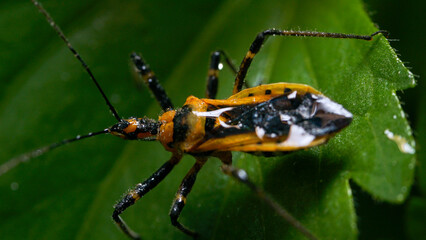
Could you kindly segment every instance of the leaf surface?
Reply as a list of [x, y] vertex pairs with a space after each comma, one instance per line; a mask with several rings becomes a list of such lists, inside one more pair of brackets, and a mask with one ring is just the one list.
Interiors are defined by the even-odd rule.
[[[248, 74], [248, 83], [294, 82], [312, 85], [355, 114], [353, 123], [325, 145], [283, 156], [271, 158], [257, 157], [242, 153], [233, 153], [235, 166], [246, 169], [253, 180], [262, 186], [281, 204], [321, 239], [356, 239], [356, 215], [349, 183], [351, 179], [377, 199], [397, 203], [404, 201], [413, 180], [414, 156], [409, 149], [415, 145], [395, 91], [414, 86], [413, 76], [396, 56], [384, 37], [379, 36], [370, 42], [353, 40], [271, 37], [257, 56]], [[184, 1], [177, 3], [167, 1], [128, 1], [119, 5], [114, 1], [77, 1], [61, 3], [43, 1], [44, 5], [91, 68], [121, 116], [149, 116], [157, 119], [160, 109], [146, 89], [136, 90], [129, 64], [129, 55], [132, 51], [141, 52], [167, 90], [175, 105], [180, 107], [189, 95], [203, 97], [210, 51], [224, 48], [236, 63], [240, 62], [257, 33], [269, 28], [313, 30], [362, 34], [369, 34], [377, 30], [358, 1], [264, 1]], [[158, 142], [126, 142], [110, 136], [99, 136], [58, 149], [17, 167], [0, 178], [0, 232], [4, 239], [103, 239], [126, 239], [111, 221], [112, 207], [130, 187], [147, 178], [171, 156]], [[0, 34], [2, 57], [0, 101], [1, 162], [25, 152], [65, 138], [103, 129], [115, 122], [88, 76], [30, 2], [3, 2], [0, 24], [4, 30]], [[222, 174], [218, 160], [211, 159], [200, 173], [180, 219], [183, 224], [199, 232], [204, 239], [302, 239], [301, 235], [242, 186]], [[193, 163], [193, 159], [187, 155], [168, 177], [156, 188], [123, 214], [125, 221], [146, 239], [189, 239], [171, 225], [168, 213], [172, 200], [181, 180]], [[226, 98], [231, 93], [233, 77], [228, 68], [220, 73], [219, 98]]]

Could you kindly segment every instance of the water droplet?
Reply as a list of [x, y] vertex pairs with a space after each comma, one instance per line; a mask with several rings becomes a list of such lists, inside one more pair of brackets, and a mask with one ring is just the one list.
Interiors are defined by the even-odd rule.
[[413, 161], [410, 163], [409, 163], [408, 167], [410, 170], [414, 169], [415, 165], [415, 162]]
[[16, 182], [12, 182], [10, 185], [11, 190], [13, 191], [17, 191], [19, 188], [19, 184]]
[[352, 193], [351, 188], [348, 188], [347, 193], [350, 198], [352, 195]]

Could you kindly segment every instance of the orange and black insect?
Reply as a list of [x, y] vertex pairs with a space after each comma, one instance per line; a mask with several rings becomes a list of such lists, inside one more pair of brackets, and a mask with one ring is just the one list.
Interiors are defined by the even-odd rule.
[[[47, 12], [36, 0], [31, 0], [81, 63], [97, 87], [117, 122], [113, 126], [100, 131], [62, 141], [36, 150], [13, 159], [0, 166], [0, 176], [20, 163], [63, 145], [101, 134], [111, 134], [127, 140], [159, 141], [172, 155], [171, 159], [165, 162], [159, 169], [143, 182], [138, 184], [116, 204], [112, 216], [113, 220], [126, 235], [133, 239], [140, 239], [139, 235], [132, 231], [123, 221], [120, 214], [155, 187], [165, 178], [180, 161], [184, 154], [190, 154], [197, 160], [184, 178], [177, 192], [169, 214], [173, 225], [186, 234], [196, 238], [197, 233], [182, 225], [178, 220], [199, 172], [209, 157], [217, 157], [222, 163], [222, 172], [245, 184], [280, 215], [309, 239], [317, 239], [314, 235], [250, 180], [246, 172], [232, 166], [232, 150], [267, 156], [300, 150], [326, 143], [333, 136], [351, 123], [353, 115], [338, 103], [334, 102], [318, 91], [307, 85], [290, 83], [279, 83], [263, 85], [242, 90], [245, 77], [253, 59], [269, 36], [299, 36], [369, 40], [383, 31], [378, 31], [370, 35], [358, 35], [335, 33], [296, 31], [285, 31], [270, 29], [259, 33], [251, 45], [238, 70], [232, 64], [228, 56], [222, 51], [213, 51], [207, 81], [206, 98], [202, 99], [192, 96], [188, 97], [182, 108], [175, 108], [161, 85], [141, 56], [133, 53], [131, 58], [137, 71], [153, 94], [164, 112], [157, 119], [132, 117], [126, 119], [121, 118], [104, 93], [88, 67]], [[222, 100], [215, 99], [218, 86], [218, 73], [221, 57], [236, 74], [233, 93], [229, 98]]]

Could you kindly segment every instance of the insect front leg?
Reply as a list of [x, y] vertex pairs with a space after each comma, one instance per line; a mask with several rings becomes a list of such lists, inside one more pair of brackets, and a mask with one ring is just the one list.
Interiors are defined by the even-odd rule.
[[181, 224], [178, 220], [179, 216], [185, 205], [187, 196], [191, 191], [196, 179], [197, 174], [204, 164], [208, 158], [204, 157], [197, 157], [196, 162], [187, 174], [182, 181], [174, 199], [169, 215], [170, 216], [172, 225], [176, 227], [181, 231], [186, 234], [195, 238], [199, 235], [195, 232], [190, 230]]
[[224, 163], [221, 168], [224, 173], [230, 176], [249, 187], [258, 197], [268, 205], [284, 219], [294, 227], [307, 238], [313, 240], [318, 239], [305, 227], [285, 209], [266, 193], [264, 191], [261, 187], [258, 186], [250, 180], [246, 171], [233, 167], [229, 162], [229, 156], [224, 158], [220, 157], [223, 163]]
[[145, 83], [153, 94], [163, 110], [166, 111], [169, 109], [173, 109], [173, 105], [165, 90], [161, 85], [156, 77], [154, 73], [150, 68], [144, 61], [142, 57], [135, 53], [131, 53], [131, 59], [135, 65], [136, 71], [140, 74], [143, 79]]
[[112, 217], [115, 222], [124, 233], [128, 236], [133, 239], [141, 239], [140, 236], [129, 228], [119, 215], [138, 200], [159, 184], [170, 172], [173, 168], [180, 160], [182, 156], [177, 154], [173, 154], [172, 158], [164, 164], [153, 174], [149, 178], [143, 182], [136, 185], [136, 187], [125, 196], [120, 202], [115, 205], [115, 209], [113, 213]]
[[218, 87], [218, 83], [219, 67], [221, 56], [224, 58], [226, 63], [233, 72], [234, 74], [238, 74], [236, 68], [230, 59], [225, 52], [221, 50], [218, 50], [211, 53], [210, 64], [208, 72], [207, 83], [206, 91], [205, 96], [210, 99], [215, 99], [216, 97]]

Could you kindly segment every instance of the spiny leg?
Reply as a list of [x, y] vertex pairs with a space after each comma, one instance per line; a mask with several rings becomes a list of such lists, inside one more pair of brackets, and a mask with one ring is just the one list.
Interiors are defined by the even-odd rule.
[[168, 175], [173, 168], [180, 160], [182, 156], [177, 154], [173, 154], [172, 158], [164, 164], [153, 174], [149, 178], [143, 182], [136, 185], [136, 187], [125, 196], [120, 202], [115, 205], [115, 209], [113, 213], [112, 217], [115, 222], [119, 227], [126, 235], [132, 239], [141, 239], [140, 236], [129, 228], [119, 215], [129, 207], [155, 187]]
[[131, 58], [135, 66], [137, 72], [140, 74], [144, 81], [147, 86], [153, 94], [163, 110], [166, 111], [169, 109], [173, 109], [173, 105], [170, 99], [156, 77], [153, 71], [151, 71], [150, 67], [145, 63], [142, 57], [135, 53], [131, 53]]
[[221, 57], [222, 55], [225, 60], [225, 61], [234, 74], [237, 74], [237, 70], [236, 68], [228, 56], [225, 52], [221, 50], [218, 50], [211, 53], [210, 64], [210, 66], [208, 72], [207, 82], [206, 93], [205, 92], [206, 98], [213, 99], [217, 98], [216, 97], [218, 87], [218, 83], [219, 67]]
[[170, 211], [168, 216], [170, 216], [172, 225], [178, 228], [178, 229], [186, 234], [195, 238], [199, 235], [195, 232], [190, 230], [181, 224], [178, 220], [180, 214], [184, 207], [186, 203], [186, 198], [192, 189], [196, 179], [197, 174], [204, 164], [208, 158], [202, 157], [197, 157], [196, 162], [184, 178], [177, 192]]
[[212, 155], [219, 158], [223, 163], [221, 168], [224, 173], [234, 178], [247, 186], [263, 201], [267, 204], [284, 219], [294, 227], [307, 238], [313, 240], [318, 239], [305, 227], [285, 209], [272, 198], [267, 194], [265, 193], [263, 189], [258, 186], [249, 179], [248, 174], [244, 170], [236, 168], [231, 165], [232, 161], [232, 157], [231, 152], [220, 152]]
[[298, 36], [313, 37], [336, 38], [358, 39], [361, 40], [372, 40], [375, 35], [381, 34], [387, 35], [387, 31], [378, 31], [370, 35], [356, 35], [352, 34], [332, 33], [321, 32], [299, 31], [288, 31], [284, 30], [268, 29], [258, 34], [255, 39], [252, 43], [249, 50], [243, 60], [241, 64], [234, 83], [233, 94], [238, 93], [242, 88], [246, 74], [254, 57], [259, 51], [262, 46], [269, 36], [273, 36], [277, 35], [282, 36]]

